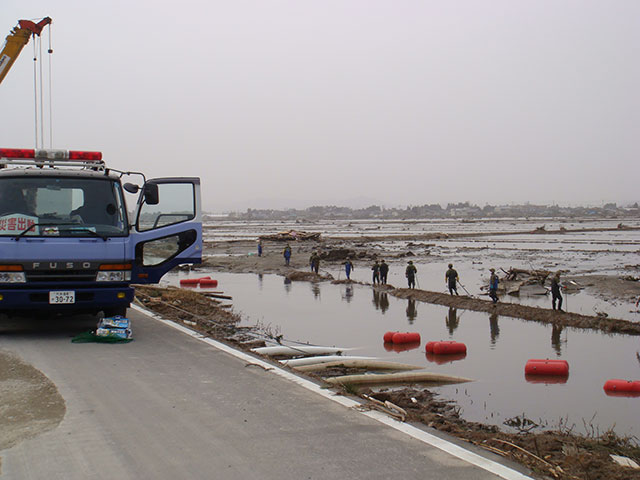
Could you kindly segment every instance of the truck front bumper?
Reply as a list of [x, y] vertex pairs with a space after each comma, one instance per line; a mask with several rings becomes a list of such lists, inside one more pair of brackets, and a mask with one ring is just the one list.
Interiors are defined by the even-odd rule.
[[[65, 285], [61, 285], [53, 288], [0, 287], [0, 312], [38, 310], [68, 312], [93, 312], [111, 308], [126, 307], [133, 301], [134, 289], [128, 285], [96, 287], [77, 287]], [[51, 291], [74, 291], [74, 303], [50, 304], [50, 295]]]

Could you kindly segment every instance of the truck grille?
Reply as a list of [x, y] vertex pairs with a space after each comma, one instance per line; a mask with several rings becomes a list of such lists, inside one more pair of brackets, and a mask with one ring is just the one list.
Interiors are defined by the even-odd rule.
[[47, 271], [25, 271], [27, 282], [39, 283], [50, 282], [92, 282], [96, 280], [97, 271], [88, 270], [72, 270], [58, 271], [51, 270]]

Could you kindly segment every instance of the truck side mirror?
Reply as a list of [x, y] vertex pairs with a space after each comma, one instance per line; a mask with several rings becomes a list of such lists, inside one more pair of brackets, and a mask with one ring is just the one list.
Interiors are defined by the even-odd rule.
[[133, 194], [138, 193], [140, 187], [138, 185], [131, 183], [126, 183], [122, 186], [125, 190], [126, 191]]
[[151, 183], [146, 183], [143, 188], [143, 193], [145, 202], [149, 205], [157, 205], [159, 202], [159, 198], [158, 185]]

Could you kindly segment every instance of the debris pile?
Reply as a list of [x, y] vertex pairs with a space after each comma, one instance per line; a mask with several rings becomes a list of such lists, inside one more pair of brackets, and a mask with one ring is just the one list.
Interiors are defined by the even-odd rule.
[[263, 235], [259, 236], [259, 239], [263, 240], [278, 241], [296, 241], [315, 240], [319, 240], [321, 236], [321, 232], [308, 232], [295, 230], [291, 229], [293, 230], [284, 231], [276, 233], [277, 234]]

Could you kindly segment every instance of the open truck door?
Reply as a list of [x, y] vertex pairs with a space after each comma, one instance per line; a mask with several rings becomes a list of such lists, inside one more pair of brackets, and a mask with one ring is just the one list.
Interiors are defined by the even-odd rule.
[[137, 205], [134, 228], [131, 245], [134, 261], [132, 268], [132, 283], [145, 284], [158, 283], [162, 276], [177, 265], [202, 263], [202, 230], [200, 184], [200, 179], [194, 177], [152, 178], [147, 181], [141, 190]]

